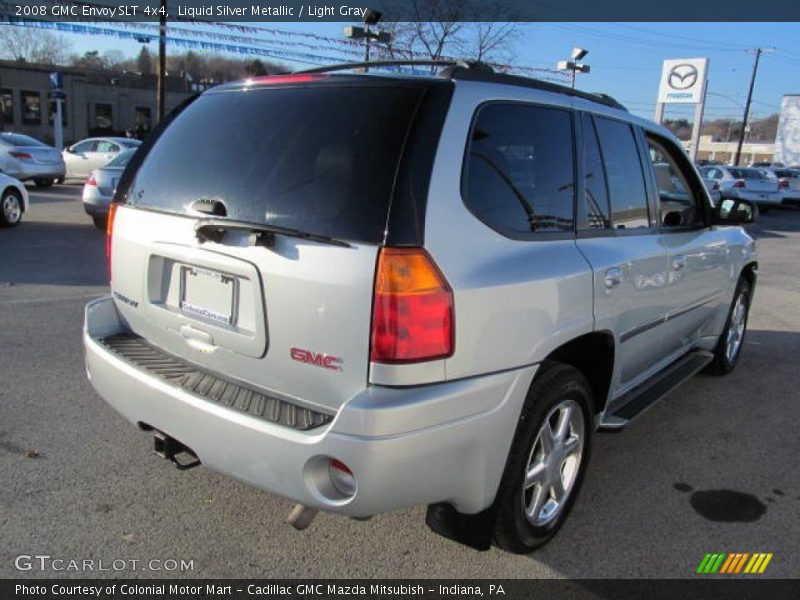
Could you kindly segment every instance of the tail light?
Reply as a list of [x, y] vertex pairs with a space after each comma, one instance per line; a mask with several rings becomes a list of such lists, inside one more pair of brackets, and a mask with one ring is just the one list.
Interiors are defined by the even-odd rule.
[[110, 283], [112, 280], [112, 246], [114, 222], [117, 209], [120, 204], [112, 202], [109, 206], [109, 210], [106, 225], [106, 254], [107, 274]]
[[778, 183], [778, 187], [781, 189], [787, 189], [789, 188], [789, 184], [788, 180], [784, 179], [780, 179]]
[[25, 160], [32, 160], [32, 155], [26, 152], [17, 152], [13, 151], [8, 153], [15, 158]]
[[746, 184], [744, 180], [743, 179], [739, 179], [734, 182], [733, 187], [736, 188], [745, 188]]
[[382, 248], [379, 254], [374, 292], [371, 340], [371, 361], [386, 363], [401, 363], [425, 361], [450, 356], [454, 348], [454, 307], [452, 290], [428, 253], [420, 248]]
[[85, 185], [90, 186], [97, 186], [97, 183], [94, 172], [89, 177], [85, 183]]

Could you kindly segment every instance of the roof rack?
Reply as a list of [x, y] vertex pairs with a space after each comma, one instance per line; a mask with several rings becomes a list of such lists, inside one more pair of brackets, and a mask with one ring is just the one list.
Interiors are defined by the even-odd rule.
[[459, 67], [465, 69], [472, 69], [477, 64], [462, 60], [450, 59], [410, 59], [404, 60], [400, 60], [392, 60], [361, 62], [341, 63], [297, 71], [297, 73], [318, 73], [340, 71], [360, 68], [398, 66], [428, 66]]
[[433, 59], [429, 60], [421, 59], [406, 59], [402, 60], [372, 61], [335, 64], [298, 71], [296, 73], [319, 73], [341, 71], [360, 68], [398, 66], [439, 66], [443, 67], [437, 75], [443, 78], [458, 80], [481, 81], [532, 88], [577, 97], [613, 108], [627, 111], [626, 107], [611, 96], [605, 94], [585, 92], [561, 85], [537, 79], [497, 72], [489, 64], [455, 59]]

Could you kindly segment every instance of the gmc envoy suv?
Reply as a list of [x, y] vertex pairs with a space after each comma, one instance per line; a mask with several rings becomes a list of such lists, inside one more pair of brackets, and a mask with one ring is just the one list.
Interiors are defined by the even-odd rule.
[[[320, 510], [361, 518], [413, 505], [428, 504], [427, 523], [436, 532], [475, 548], [530, 552], [553, 537], [574, 503], [587, 467], [594, 431], [620, 429], [700, 369], [721, 375], [733, 370], [739, 358], [757, 274], [755, 243], [741, 226], [754, 220], [758, 208], [743, 199], [727, 199], [713, 207], [701, 178], [675, 138], [664, 128], [632, 115], [612, 98], [496, 72], [476, 63], [421, 61], [425, 68], [444, 67], [437, 75], [345, 72], [364, 65], [342, 65], [218, 86], [184, 103], [142, 145], [122, 176], [108, 221], [106, 245], [112, 294], [87, 304], [84, 335], [88, 376], [98, 393], [130, 422], [153, 435], [157, 452], [183, 469], [199, 464], [297, 502], [288, 520], [300, 529]], [[417, 60], [380, 65], [420, 68]]]

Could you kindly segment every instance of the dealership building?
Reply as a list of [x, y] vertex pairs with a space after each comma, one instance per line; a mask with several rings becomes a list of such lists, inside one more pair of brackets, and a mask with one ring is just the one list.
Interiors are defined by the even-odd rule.
[[[62, 104], [62, 117], [65, 146], [90, 136], [113, 135], [124, 135], [126, 130], [134, 128], [145, 133], [154, 124], [156, 117], [156, 77], [126, 72], [99, 71], [6, 61], [0, 61], [0, 130], [27, 134], [48, 143], [54, 143], [55, 100], [50, 99], [50, 72], [59, 71], [63, 76], [64, 100]], [[170, 110], [195, 92], [186, 81], [178, 77], [166, 77], [166, 110]]]

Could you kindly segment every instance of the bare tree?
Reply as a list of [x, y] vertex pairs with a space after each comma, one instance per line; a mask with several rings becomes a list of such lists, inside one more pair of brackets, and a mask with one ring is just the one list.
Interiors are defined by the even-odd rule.
[[18, 61], [45, 64], [62, 64], [66, 61], [71, 45], [64, 37], [45, 30], [13, 26], [3, 26], [0, 30], [0, 54], [5, 58]]
[[450, 57], [481, 61], [488, 61], [506, 59], [512, 43], [517, 33], [517, 24], [503, 19], [513, 19], [513, 13], [503, 1], [481, 2], [477, 0], [402, 0], [397, 3], [398, 9], [394, 14], [410, 20], [389, 22], [381, 27], [392, 34], [392, 42], [383, 50], [390, 58], [426, 58], [435, 59]]

